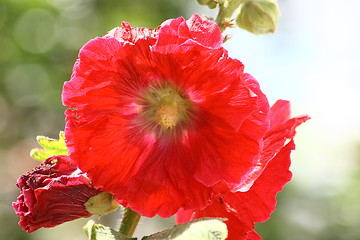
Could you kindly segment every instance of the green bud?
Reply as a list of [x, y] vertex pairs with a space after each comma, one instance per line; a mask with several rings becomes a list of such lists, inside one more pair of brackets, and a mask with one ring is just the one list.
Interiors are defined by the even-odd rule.
[[114, 195], [109, 193], [105, 191], [104, 191], [88, 199], [88, 201], [84, 204], [86, 211], [87, 211], [92, 214], [101, 216], [106, 214], [118, 208], [119, 204], [114, 200]]
[[197, 2], [201, 5], [206, 5], [211, 9], [217, 8], [216, 7], [218, 2], [214, 0], [197, 0]]
[[240, 7], [240, 12], [236, 20], [237, 25], [242, 28], [246, 30], [255, 34], [263, 34], [274, 33], [276, 29], [278, 21], [279, 15], [280, 15], [278, 7], [277, 0], [251, 0], [243, 3]]

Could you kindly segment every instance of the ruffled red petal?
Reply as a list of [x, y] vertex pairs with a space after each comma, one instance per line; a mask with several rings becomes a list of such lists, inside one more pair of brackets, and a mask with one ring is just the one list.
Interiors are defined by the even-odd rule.
[[208, 47], [215, 48], [220, 48], [222, 47], [223, 39], [221, 32], [216, 23], [212, 21], [207, 20], [203, 20], [198, 14], [193, 14], [186, 22], [187, 25], [191, 34], [191, 38], [195, 40], [201, 44]]
[[104, 38], [108, 37], [109, 38], [114, 38], [121, 42], [128, 43], [134, 43], [138, 40], [140, 39], [144, 39], [148, 40], [151, 45], [156, 41], [157, 35], [157, 30], [153, 30], [148, 28], [132, 28], [129, 23], [125, 22], [123, 22], [121, 27], [114, 28], [105, 35]]
[[[193, 211], [181, 209], [177, 214], [177, 222], [182, 223], [194, 219], [204, 217], [220, 217], [227, 218], [226, 224], [228, 225], [229, 235], [228, 239], [261, 239], [260, 235], [253, 231], [255, 222], [262, 222], [267, 220], [275, 209], [276, 203], [276, 195], [291, 178], [290, 165], [290, 154], [295, 146], [292, 139], [295, 134], [295, 128], [299, 125], [307, 120], [308, 116], [302, 116], [295, 118], [289, 119], [289, 110], [290, 106], [288, 101], [279, 100], [271, 109], [269, 117], [270, 121], [270, 128], [264, 138], [264, 147], [258, 165], [249, 176], [249, 178], [242, 186], [241, 190], [247, 189], [243, 191], [230, 192], [214, 197], [211, 205], [202, 210]], [[227, 190], [222, 184], [218, 184], [219, 192]], [[286, 144], [287, 139], [291, 141]]]
[[250, 231], [252, 232], [248, 232], [246, 235], [246, 238], [244, 239], [249, 240], [259, 240], [263, 239], [254, 231]]
[[296, 127], [309, 119], [309, 116], [302, 116], [290, 119], [290, 102], [283, 100], [279, 100], [271, 107], [269, 116], [270, 124], [270, 128], [264, 137], [264, 145], [262, 153], [261, 151], [261, 156], [252, 172], [250, 173], [245, 181], [232, 191], [239, 191], [244, 192], [248, 190], [266, 167], [268, 163], [283, 147], [286, 142], [294, 137]]
[[255, 222], [262, 222], [267, 220], [275, 209], [276, 201], [275, 197], [277, 192], [281, 191], [285, 183], [291, 179], [291, 172], [288, 170], [290, 165], [290, 152], [294, 147], [294, 143], [291, 141], [280, 151], [274, 159], [272, 159], [266, 168], [250, 189], [249, 191], [245, 192], [228, 193], [213, 200], [212, 204], [203, 210], [194, 212], [181, 210], [177, 214], [177, 222], [180, 223], [194, 219], [204, 217], [220, 217], [229, 219], [226, 222], [229, 232], [227, 240], [253, 239], [247, 237], [256, 237], [255, 233], [248, 234], [253, 231]]
[[204, 20], [198, 15], [194, 14], [190, 19], [186, 21], [181, 17], [174, 19], [169, 20], [164, 22], [161, 26], [159, 30], [159, 34], [157, 42], [153, 48], [154, 51], [164, 53], [168, 53], [177, 52], [177, 49], [182, 46], [189, 42], [194, 42], [208, 48], [222, 48], [222, 40], [223, 40], [221, 32], [217, 25], [213, 21]]

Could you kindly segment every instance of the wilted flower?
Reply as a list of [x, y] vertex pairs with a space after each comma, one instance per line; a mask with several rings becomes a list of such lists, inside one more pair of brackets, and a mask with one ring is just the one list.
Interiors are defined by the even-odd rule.
[[76, 163], [68, 156], [60, 155], [51, 157], [46, 160], [40, 165], [18, 179], [17, 186], [22, 190], [16, 202], [13, 203], [13, 207], [16, 213], [20, 218], [19, 224], [26, 232], [32, 232], [42, 227], [48, 228], [53, 227], [62, 223], [83, 217], [87, 217], [99, 213], [99, 201], [96, 201], [97, 205], [94, 213], [94, 198], [97, 199], [99, 195], [103, 197], [100, 204], [102, 207], [102, 214], [112, 210], [117, 207], [112, 200], [112, 196], [108, 193], [99, 191], [92, 186], [89, 179], [78, 169]]

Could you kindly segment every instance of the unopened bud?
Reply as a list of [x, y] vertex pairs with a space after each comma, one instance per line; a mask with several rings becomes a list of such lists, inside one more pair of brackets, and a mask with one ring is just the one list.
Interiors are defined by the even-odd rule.
[[280, 15], [277, 3], [277, 0], [251, 0], [243, 3], [240, 7], [240, 12], [236, 20], [237, 25], [242, 28], [253, 33], [258, 34], [263, 34], [274, 33], [276, 29], [278, 21], [279, 15]]
[[197, 0], [197, 2], [201, 5], [205, 5], [209, 7], [211, 9], [213, 9], [217, 6], [218, 2], [219, 1], [213, 0]]

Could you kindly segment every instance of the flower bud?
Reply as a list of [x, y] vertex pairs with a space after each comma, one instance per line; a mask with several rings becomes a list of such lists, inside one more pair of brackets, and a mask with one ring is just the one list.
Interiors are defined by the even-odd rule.
[[74, 220], [83, 217], [88, 217], [94, 214], [102, 215], [116, 208], [117, 204], [113, 202], [113, 198], [111, 194], [107, 192], [103, 192], [93, 187], [87, 176], [78, 169], [76, 164], [69, 156], [61, 155], [49, 157], [37, 167], [22, 176], [18, 179], [17, 184], [21, 191], [17, 201], [12, 204], [16, 214], [20, 217], [19, 225], [26, 231], [30, 233], [42, 227], [48, 228], [56, 226], [65, 222]]
[[207, 5], [210, 9], [214, 9], [217, 5], [217, 1], [213, 0], [197, 0], [197, 2], [201, 5]]
[[253, 33], [258, 34], [263, 34], [274, 33], [276, 29], [280, 13], [277, 4], [277, 0], [253, 0], [243, 3], [240, 7], [240, 12], [236, 20], [237, 25], [242, 28]]

